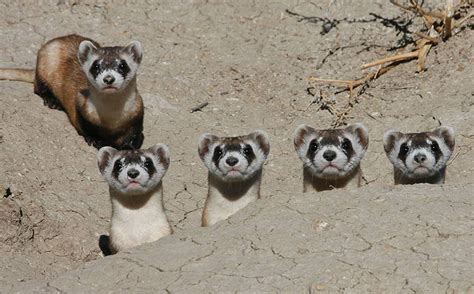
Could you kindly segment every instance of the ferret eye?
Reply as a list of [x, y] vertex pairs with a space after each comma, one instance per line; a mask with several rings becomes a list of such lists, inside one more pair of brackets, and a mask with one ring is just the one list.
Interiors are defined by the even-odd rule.
[[341, 147], [345, 150], [348, 151], [351, 149], [352, 145], [350, 140], [346, 138], [345, 138], [342, 143]]
[[144, 163], [144, 166], [148, 169], [152, 168], [153, 166], [153, 161], [149, 158], [147, 158]]
[[406, 155], [408, 153], [409, 149], [406, 143], [403, 143], [400, 147], [400, 155]]
[[118, 71], [122, 74], [128, 73], [129, 69], [129, 68], [125, 60], [121, 60], [118, 67]]
[[123, 166], [121, 161], [119, 160], [117, 160], [114, 165], [114, 170], [121, 170]]
[[440, 151], [438, 143], [435, 141], [433, 141], [431, 145], [431, 150], [436, 153], [437, 152], [439, 152]]
[[222, 155], [222, 149], [220, 147], [216, 147], [214, 151], [214, 157], [220, 158]]
[[315, 151], [318, 149], [318, 144], [316, 140], [317, 139], [314, 139], [310, 142], [309, 149], [314, 152]]
[[246, 145], [244, 149], [243, 148], [243, 153], [247, 156], [251, 155], [253, 152], [252, 147], [250, 145]]
[[100, 67], [99, 60], [95, 60], [90, 68], [90, 70], [89, 70], [91, 74], [95, 77], [100, 73]]

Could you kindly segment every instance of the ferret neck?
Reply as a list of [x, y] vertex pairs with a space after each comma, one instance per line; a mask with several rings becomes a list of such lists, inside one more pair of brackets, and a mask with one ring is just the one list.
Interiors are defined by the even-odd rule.
[[317, 191], [321, 191], [330, 190], [336, 188], [342, 188], [348, 186], [350, 182], [355, 182], [355, 186], [360, 186], [361, 175], [362, 177], [360, 166], [350, 173], [343, 178], [336, 177], [332, 178], [320, 178], [315, 176], [306, 166], [303, 170], [304, 184], [304, 192], [306, 192], [312, 188]]
[[400, 171], [396, 169], [394, 169], [394, 176], [395, 184], [412, 184], [423, 183], [436, 184], [440, 184], [444, 183], [445, 177], [445, 172], [446, 168], [444, 167], [437, 173], [430, 177], [424, 178], [411, 178], [407, 177]]
[[247, 195], [255, 195], [258, 199], [260, 195], [260, 186], [262, 175], [262, 170], [259, 170], [254, 176], [246, 180], [241, 181], [233, 182], [224, 181], [209, 172], [208, 178], [209, 192], [210, 197], [212, 195], [218, 194], [227, 199], [231, 201], [237, 200]]
[[112, 204], [113, 211], [120, 210], [126, 210], [131, 212], [141, 210], [150, 210], [154, 211], [163, 212], [163, 193], [162, 182], [160, 182], [154, 189], [148, 192], [143, 194], [133, 195], [129, 195], [121, 193], [109, 186], [109, 190]]
[[113, 93], [105, 93], [100, 91], [89, 82], [88, 81], [89, 90], [88, 88], [89, 93], [88, 97], [92, 102], [97, 103], [101, 103], [101, 102], [105, 103], [110, 104], [110, 100], [113, 98], [114, 104], [121, 102], [125, 103], [128, 99], [133, 97], [135, 95], [137, 86], [136, 83], [136, 77], [134, 77], [128, 84], [126, 88], [121, 91]]

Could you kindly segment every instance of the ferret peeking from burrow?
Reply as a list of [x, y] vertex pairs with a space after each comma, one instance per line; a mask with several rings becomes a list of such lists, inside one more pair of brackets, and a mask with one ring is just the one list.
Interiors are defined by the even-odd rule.
[[410, 184], [421, 183], [442, 184], [445, 180], [446, 165], [453, 152], [455, 144], [454, 132], [452, 128], [445, 126], [437, 128], [430, 132], [410, 133], [406, 134], [392, 130], [386, 132], [383, 139], [384, 147], [387, 156], [394, 168], [394, 178], [395, 184]]
[[68, 35], [50, 40], [39, 49], [37, 56], [36, 69], [0, 68], [0, 80], [10, 80], [34, 83], [34, 93], [43, 98], [44, 104], [53, 109], [63, 110], [66, 114], [79, 135], [83, 136], [86, 142], [98, 149], [104, 146], [110, 146], [120, 149], [137, 149], [141, 147], [144, 137], [142, 132], [144, 111], [143, 103], [136, 84], [136, 74], [142, 59], [143, 51], [141, 44], [137, 41], [133, 41], [122, 47], [117, 46], [103, 47], [91, 39], [77, 35]]
[[364, 155], [368, 146], [369, 139], [367, 128], [363, 125], [359, 123], [341, 129], [315, 129], [306, 125], [300, 125], [296, 130], [294, 138], [294, 146], [297, 153], [303, 164], [303, 191], [307, 192], [311, 190], [322, 191], [336, 188], [351, 187], [361, 187], [362, 175], [360, 166], [360, 162]]
[[162, 179], [167, 171], [170, 163], [170, 154], [166, 145], [159, 144], [144, 150], [127, 150], [119, 151], [111, 147], [102, 147], [97, 154], [99, 170], [108, 183], [112, 208], [112, 216], [110, 226], [109, 248], [112, 255], [116, 252], [146, 243], [155, 241], [166, 235], [172, 234], [172, 229], [167, 219], [163, 205], [163, 194]]
[[209, 134], [203, 134], [200, 138], [198, 148], [199, 156], [208, 169], [208, 192], [202, 217], [202, 226], [210, 226], [219, 221], [224, 220], [246, 206], [250, 203], [260, 198], [260, 188], [262, 176], [263, 165], [270, 151], [270, 146], [267, 134], [262, 131], [258, 130], [250, 134], [244, 136], [232, 137], [219, 137]]

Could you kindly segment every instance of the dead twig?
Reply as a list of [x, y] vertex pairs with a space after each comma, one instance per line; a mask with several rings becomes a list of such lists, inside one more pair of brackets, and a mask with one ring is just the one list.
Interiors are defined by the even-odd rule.
[[198, 111], [202, 111], [203, 108], [209, 105], [209, 102], [204, 102], [202, 103], [197, 106], [192, 108], [190, 112], [193, 113]]
[[416, 13], [422, 16], [428, 16], [438, 18], [443, 20], [445, 16], [445, 12], [441, 11], [435, 11], [437, 10], [431, 11], [427, 11], [423, 9], [421, 4], [419, 4], [417, 0], [410, 0], [410, 1], [412, 5], [410, 6], [403, 5], [398, 2], [398, 1], [394, 0], [390, 0], [391, 3], [403, 9], [404, 10]]
[[453, 25], [453, 29], [459, 28], [463, 23], [469, 19], [474, 16], [474, 11], [470, 11], [467, 15], [458, 21]]
[[[419, 50], [419, 53], [417, 63], [417, 67], [416, 72], [421, 72], [425, 70], [425, 66], [426, 58], [428, 54], [429, 51], [433, 45], [433, 43], [427, 40], [424, 44]], [[434, 27], [431, 27], [429, 35], [430, 38], [434, 38], [438, 37], [438, 34]]]
[[[329, 79], [311, 76], [308, 81], [315, 88], [321, 84], [330, 84], [349, 92], [349, 99], [342, 109], [336, 109], [332, 105], [330, 111], [335, 117], [333, 124], [334, 127], [342, 125], [349, 116], [350, 111], [357, 102], [356, 98], [364, 92], [369, 82], [376, 79], [401, 63], [407, 62], [416, 59], [416, 72], [421, 72], [425, 70], [426, 59], [432, 47], [437, 45], [441, 41], [441, 37], [445, 41], [453, 35], [453, 30], [462, 26], [462, 24], [473, 16], [472, 4], [469, 4], [467, 9], [461, 8], [464, 4], [463, 0], [455, 6], [453, 0], [446, 0], [445, 8], [443, 11], [435, 10], [427, 11], [422, 6], [424, 1], [414, 0], [408, 0], [409, 4], [402, 4], [397, 0], [390, 0], [391, 3], [406, 11], [412, 12], [423, 19], [428, 34], [423, 33], [425, 30], [414, 32], [421, 39], [414, 41], [414, 48], [410, 51], [389, 56], [362, 65], [361, 68], [365, 69], [378, 66], [378, 70], [370, 72], [361, 78], [350, 80]], [[462, 14], [466, 15], [458, 21], [454, 21], [454, 15], [457, 19]], [[362, 87], [354, 96], [354, 88]]]
[[419, 50], [417, 50], [410, 52], [406, 53], [398, 54], [391, 56], [362, 65], [361, 68], [364, 69], [375, 66], [390, 62], [411, 60], [409, 59], [417, 58], [419, 54]]
[[424, 34], [420, 32], [414, 32], [416, 35], [424, 39], [428, 40], [434, 44], [436, 44], [440, 41], [437, 38], [431, 37], [428, 35]]
[[448, 39], [452, 34], [452, 19], [454, 15], [454, 5], [453, 0], [446, 0], [446, 12], [444, 20], [444, 24], [443, 37], [444, 39]]
[[349, 90], [351, 94], [354, 89], [366, 83], [367, 82], [377, 78], [384, 74], [394, 67], [397, 64], [395, 63], [382, 67], [375, 72], [372, 72], [361, 78], [354, 80], [345, 80], [329, 79], [325, 79], [314, 77], [309, 77], [310, 82], [317, 84], [320, 83], [326, 83], [333, 84], [342, 85], [344, 90]]

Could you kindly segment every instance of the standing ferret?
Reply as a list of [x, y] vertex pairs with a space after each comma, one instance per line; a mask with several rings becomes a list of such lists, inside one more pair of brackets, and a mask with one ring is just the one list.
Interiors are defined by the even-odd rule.
[[159, 144], [145, 150], [117, 150], [111, 147], [102, 147], [97, 154], [99, 170], [108, 183], [112, 208], [112, 216], [110, 225], [109, 248], [112, 254], [122, 250], [127, 249], [146, 243], [155, 241], [173, 232], [165, 213], [163, 205], [163, 193], [162, 180], [170, 164], [170, 155], [167, 146]]
[[110, 146], [120, 149], [131, 148], [136, 149], [141, 147], [144, 137], [142, 132], [144, 111], [142, 99], [137, 90], [136, 81], [136, 73], [142, 59], [142, 47], [138, 41], [134, 41], [123, 47], [101, 47], [96, 41], [77, 35], [68, 35], [50, 40], [39, 49], [37, 56], [36, 70], [0, 68], [0, 80], [13, 80], [34, 83], [34, 93], [42, 97], [45, 105], [51, 108], [65, 111], [71, 123], [88, 144], [99, 148], [103, 146]]
[[393, 165], [394, 169], [394, 178], [395, 184], [409, 184], [422, 183], [441, 184], [445, 182], [445, 174], [447, 162], [451, 156], [455, 145], [454, 132], [452, 128], [445, 126], [437, 128], [430, 132], [410, 133], [405, 134], [394, 130], [390, 130], [385, 133], [383, 139], [384, 149], [388, 158]]
[[245, 136], [231, 137], [219, 137], [209, 134], [203, 134], [199, 141], [198, 148], [199, 156], [208, 169], [208, 192], [202, 217], [202, 226], [210, 226], [219, 221], [224, 220], [246, 206], [250, 203], [260, 198], [260, 189], [263, 167], [270, 150], [270, 146], [268, 136], [262, 131], [259, 130]]
[[320, 191], [346, 187], [361, 187], [362, 173], [360, 167], [360, 163], [368, 146], [369, 139], [366, 127], [359, 123], [347, 127], [343, 129], [330, 129], [318, 130], [306, 125], [301, 125], [296, 129], [294, 139], [294, 146], [297, 153], [303, 164], [303, 191], [306, 192], [313, 190]]

